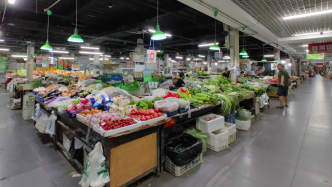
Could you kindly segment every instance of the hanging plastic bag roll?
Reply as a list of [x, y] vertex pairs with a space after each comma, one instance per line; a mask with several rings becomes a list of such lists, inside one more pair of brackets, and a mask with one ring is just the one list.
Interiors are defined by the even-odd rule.
[[55, 127], [56, 123], [55, 125], [57, 119], [56, 114], [55, 116], [54, 111], [52, 111], [52, 113], [48, 120], [47, 125], [46, 132], [50, 134], [51, 135], [55, 135]]

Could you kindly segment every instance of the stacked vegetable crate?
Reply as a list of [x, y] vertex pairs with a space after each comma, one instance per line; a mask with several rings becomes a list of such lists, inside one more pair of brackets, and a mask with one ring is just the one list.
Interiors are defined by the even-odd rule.
[[35, 95], [24, 95], [23, 98], [23, 103], [22, 116], [24, 120], [28, 120], [31, 119], [32, 115], [34, 111], [35, 97]]

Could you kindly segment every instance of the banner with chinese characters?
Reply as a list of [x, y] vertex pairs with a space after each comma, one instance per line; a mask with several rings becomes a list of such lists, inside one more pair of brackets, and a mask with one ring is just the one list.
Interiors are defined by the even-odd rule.
[[310, 54], [321, 53], [332, 53], [332, 42], [327, 42], [325, 43], [317, 43], [309, 44], [308, 46], [308, 50]]

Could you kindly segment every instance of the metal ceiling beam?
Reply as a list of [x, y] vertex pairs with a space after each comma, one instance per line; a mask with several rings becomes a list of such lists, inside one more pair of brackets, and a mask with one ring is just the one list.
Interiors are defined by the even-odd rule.
[[297, 36], [284, 38], [279, 38], [280, 43], [304, 43], [302, 42], [311, 43], [315, 43], [319, 41], [322, 41], [331, 40], [332, 36], [332, 33], [328, 33], [330, 34], [316, 35]]

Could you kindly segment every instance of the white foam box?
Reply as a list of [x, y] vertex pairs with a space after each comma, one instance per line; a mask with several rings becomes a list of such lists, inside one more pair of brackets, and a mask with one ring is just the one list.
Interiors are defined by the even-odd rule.
[[245, 130], [249, 130], [251, 126], [251, 119], [250, 119], [246, 121], [237, 120], [236, 118], [235, 122], [236, 126], [236, 129]]
[[[225, 126], [224, 121], [225, 121], [223, 116], [215, 114], [210, 114], [203, 116], [199, 118], [198, 117], [198, 122], [196, 124], [196, 128], [206, 133], [210, 133], [214, 131], [218, 130], [224, 127]], [[207, 121], [204, 119], [208, 117], [212, 117], [213, 118], [209, 121]], [[216, 118], [213, 117], [216, 116]]]

